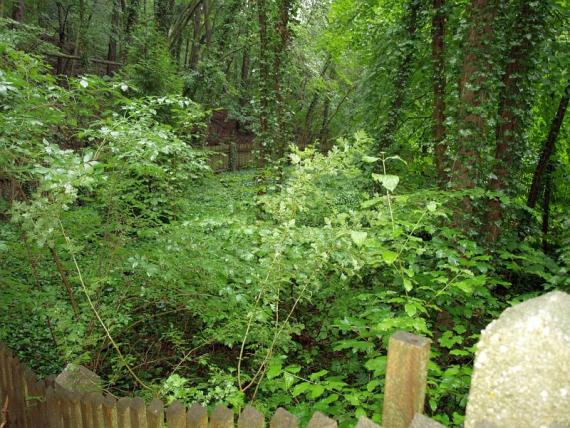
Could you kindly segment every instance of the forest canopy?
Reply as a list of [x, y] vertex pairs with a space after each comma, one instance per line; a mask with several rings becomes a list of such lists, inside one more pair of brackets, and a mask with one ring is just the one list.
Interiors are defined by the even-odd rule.
[[41, 376], [59, 373], [70, 362], [82, 364], [99, 374], [109, 392], [212, 406], [221, 401], [239, 409], [251, 401], [267, 413], [283, 406], [306, 422], [316, 409], [351, 427], [363, 415], [380, 423], [388, 338], [401, 329], [433, 340], [425, 413], [449, 427], [463, 424], [476, 344], [482, 329], [509, 306], [555, 289], [570, 291], [570, 126], [566, 113], [570, 97], [570, 3], [561, 0], [0, 0], [0, 304], [0, 339]]

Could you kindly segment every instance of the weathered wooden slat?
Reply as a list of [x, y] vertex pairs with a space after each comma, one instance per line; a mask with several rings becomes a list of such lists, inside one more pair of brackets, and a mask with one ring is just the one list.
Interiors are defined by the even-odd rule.
[[72, 424], [73, 428], [84, 428], [83, 422], [81, 400], [83, 397], [80, 395], [72, 393], [68, 394], [69, 399], [68, 403], [69, 407], [70, 417]]
[[222, 405], [217, 405], [212, 413], [210, 420], [210, 428], [234, 428], [234, 416], [232, 411], [226, 407]]
[[12, 424], [18, 427], [26, 428], [25, 413], [25, 392], [22, 383], [22, 373], [20, 363], [17, 357], [13, 356], [10, 359], [12, 383], [12, 388], [13, 396], [11, 397], [11, 401], [14, 405], [12, 411], [13, 412], [12, 419]]
[[6, 376], [5, 370], [6, 352], [7, 349], [3, 343], [0, 343], [0, 408], [4, 405], [7, 395]]
[[92, 422], [93, 428], [104, 428], [103, 400], [103, 396], [100, 393], [92, 392], [86, 395], [86, 400], [90, 401], [91, 405], [92, 417]]
[[146, 410], [146, 406], [144, 400], [139, 397], [137, 397], [131, 400], [131, 428], [148, 428]]
[[38, 397], [43, 397], [37, 401], [38, 405], [37, 414], [37, 424], [34, 426], [39, 426], [47, 420], [48, 420], [47, 412], [46, 391], [45, 380], [41, 380], [36, 383], [34, 388]]
[[62, 428], [73, 428], [71, 420], [71, 408], [68, 395], [66, 391], [62, 388], [56, 385], [55, 392], [56, 397], [59, 401], [61, 416]]
[[270, 424], [270, 428], [299, 428], [299, 418], [282, 408], [278, 408], [274, 415], [271, 419]]
[[208, 424], [208, 415], [206, 409], [200, 405], [195, 403], [190, 408], [188, 412], [187, 417], [186, 428], [207, 428]]
[[337, 428], [337, 422], [318, 411], [317, 410], [309, 422], [307, 428]]
[[104, 427], [107, 428], [119, 428], [118, 422], [117, 407], [117, 400], [110, 395], [106, 395], [103, 399], [103, 403]]
[[424, 404], [427, 381], [427, 370], [431, 340], [401, 331], [394, 334], [389, 341], [382, 424], [384, 428], [408, 428], [416, 413], [423, 413]]
[[380, 426], [375, 423], [371, 420], [364, 416], [360, 418], [357, 425], [356, 424], [356, 428], [380, 428]]
[[88, 399], [87, 395], [83, 395], [80, 401], [81, 412], [82, 418], [82, 423], [84, 428], [95, 428], [93, 425], [93, 415], [92, 402]]
[[131, 428], [131, 417], [130, 413], [131, 403], [131, 399], [123, 397], [118, 400], [116, 408], [117, 408], [117, 419], [119, 428]]
[[265, 423], [263, 414], [253, 407], [248, 404], [241, 413], [238, 419], [238, 428], [263, 428], [265, 425]]
[[182, 403], [178, 401], [174, 401], [166, 410], [166, 420], [168, 428], [186, 428], [186, 408]]
[[7, 416], [11, 425], [15, 424], [16, 415], [14, 411], [15, 405], [14, 398], [14, 387], [13, 382], [11, 361], [12, 359], [12, 354], [9, 349], [5, 349], [3, 365], [4, 367], [5, 378], [6, 394], [8, 398], [7, 402], [3, 402], [2, 405], [7, 404]]
[[37, 426], [35, 422], [38, 418], [37, 419], [38, 407], [38, 396], [35, 387], [37, 383], [37, 379], [35, 375], [31, 369], [27, 365], [24, 369], [23, 377], [25, 386], [26, 396], [25, 406], [26, 413], [25, 417], [26, 417], [27, 426], [32, 427]]
[[62, 428], [63, 424], [61, 413], [60, 404], [59, 400], [56, 395], [54, 388], [50, 386], [46, 390], [46, 404], [47, 422], [49, 428]]
[[164, 424], [164, 405], [162, 401], [155, 398], [149, 405], [147, 409], [147, 420], [148, 428], [162, 428]]

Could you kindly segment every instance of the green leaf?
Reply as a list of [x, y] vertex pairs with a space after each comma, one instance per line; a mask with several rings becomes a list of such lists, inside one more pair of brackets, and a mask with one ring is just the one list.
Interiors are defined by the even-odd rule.
[[268, 379], [272, 379], [276, 377], [281, 373], [282, 369], [282, 365], [280, 361], [277, 361], [273, 360], [269, 365], [269, 367], [266, 374]]
[[392, 160], [398, 160], [402, 162], [406, 165], [408, 163], [399, 156], [395, 155], [394, 156], [390, 156], [386, 158], [385, 157], [385, 161]]
[[291, 388], [292, 385], [296, 382], [297, 378], [293, 375], [289, 373], [285, 372], [283, 378], [285, 387], [287, 390]]
[[409, 292], [413, 289], [413, 285], [410, 279], [408, 278], [403, 278], [403, 284], [406, 291]]
[[396, 259], [397, 259], [398, 255], [396, 252], [390, 250], [386, 250], [382, 252], [382, 257], [384, 261], [388, 264], [393, 264]]
[[312, 399], [316, 399], [317, 398], [324, 393], [325, 389], [323, 386], [319, 385], [312, 385], [309, 392], [308, 397]]
[[415, 305], [410, 303], [405, 305], [405, 311], [408, 315], [408, 316], [412, 317], [417, 313], [417, 309]]
[[303, 393], [304, 393], [310, 389], [312, 385], [311, 384], [307, 382], [304, 382], [299, 384], [293, 389], [292, 394], [293, 397], [296, 397]]
[[380, 160], [378, 159], [380, 158], [365, 155], [365, 156], [362, 157], [362, 161], [366, 163], [374, 163]]
[[311, 381], [315, 381], [317, 380], [328, 373], [328, 370], [321, 370], [321, 371], [314, 373], [309, 376], [309, 378]]
[[373, 371], [375, 376], [383, 375], [385, 372], [386, 365], [387, 361], [387, 357], [385, 356], [380, 356], [366, 361], [365, 366], [366, 369]]
[[399, 183], [399, 177], [395, 175], [376, 174], [372, 174], [373, 179], [378, 182], [382, 184], [382, 186], [388, 190], [388, 191], [392, 192], [395, 190]]
[[368, 235], [367, 232], [357, 231], [351, 231], [351, 237], [354, 242], [358, 247], [362, 246], [366, 239]]
[[430, 212], [435, 212], [436, 208], [437, 210], [437, 206], [436, 202], [432, 201], [430, 201], [427, 205], [427, 210]]

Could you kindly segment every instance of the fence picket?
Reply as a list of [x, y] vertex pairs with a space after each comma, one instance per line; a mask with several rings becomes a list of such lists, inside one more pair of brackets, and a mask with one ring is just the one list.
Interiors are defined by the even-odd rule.
[[253, 407], [249, 405], [247, 405], [240, 415], [238, 419], [238, 428], [263, 428], [265, 424], [263, 414]]
[[131, 404], [131, 399], [123, 397], [119, 399], [116, 406], [117, 410], [117, 414], [118, 426], [120, 428], [131, 428], [131, 416], [130, 412]]
[[364, 417], [364, 416], [359, 419], [358, 423], [355, 428], [379, 428], [381, 427], [366, 417]]
[[61, 428], [63, 425], [61, 415], [59, 399], [58, 399], [53, 387], [49, 386], [46, 390], [47, 423], [49, 428]]
[[234, 428], [234, 416], [232, 411], [225, 406], [221, 405], [215, 406], [215, 408], [211, 416], [210, 425], [211, 428]]
[[117, 400], [111, 396], [107, 395], [103, 398], [103, 402], [104, 428], [119, 428], [118, 422], [117, 407]]
[[149, 405], [147, 409], [147, 420], [148, 428], [162, 428], [164, 424], [164, 406], [162, 400], [154, 399]]
[[148, 428], [146, 410], [145, 402], [139, 396], [130, 401], [132, 402], [130, 407], [131, 409], [130, 415], [131, 413], [131, 428]]
[[166, 410], [166, 420], [168, 428], [186, 428], [186, 411], [185, 407], [182, 403], [178, 401], [174, 401]]
[[207, 412], [205, 408], [198, 404], [193, 404], [189, 410], [187, 416], [187, 423], [186, 428], [207, 428], [208, 424], [208, 416]]
[[99, 393], [92, 392], [92, 393], [87, 394], [86, 400], [90, 401], [91, 405], [92, 418], [92, 422], [93, 428], [104, 428], [103, 400], [103, 396]]
[[337, 422], [331, 419], [322, 413], [317, 410], [309, 422], [307, 428], [337, 428]]
[[282, 408], [278, 408], [274, 415], [271, 419], [270, 424], [270, 428], [299, 428], [299, 419], [294, 415]]

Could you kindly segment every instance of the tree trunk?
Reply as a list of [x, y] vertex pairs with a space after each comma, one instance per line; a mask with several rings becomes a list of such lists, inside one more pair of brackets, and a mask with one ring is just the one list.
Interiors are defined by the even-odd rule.
[[447, 170], [447, 145], [445, 142], [446, 133], [445, 124], [445, 90], [446, 86], [445, 65], [445, 46], [444, 42], [445, 34], [445, 0], [433, 0], [432, 37], [432, 57], [433, 79], [433, 88], [432, 137], [435, 156], [436, 168], [440, 186], [443, 187], [448, 181]]
[[[109, 37], [107, 60], [111, 62], [117, 62], [117, 43], [119, 28], [119, 20], [120, 16], [119, 5], [118, 0], [113, 0], [113, 8], [111, 18], [111, 33]], [[114, 74], [114, 66], [110, 63], [108, 63], [106, 71], [107, 75], [111, 75]]]
[[[481, 164], [479, 149], [487, 144], [487, 124], [488, 118], [484, 110], [490, 99], [490, 95], [488, 81], [492, 80], [489, 75], [489, 66], [493, 57], [494, 23], [499, 0], [471, 0], [469, 8], [469, 18], [470, 25], [468, 29], [464, 49], [466, 53], [463, 62], [459, 98], [460, 108], [458, 117], [459, 129], [457, 157], [452, 168], [453, 184], [456, 189], [468, 189], [476, 187], [480, 182], [479, 176]], [[471, 210], [470, 203], [466, 200], [463, 206], [467, 211]]]
[[[530, 107], [529, 90], [529, 73], [531, 69], [533, 54], [540, 40], [545, 21], [544, 6], [539, 2], [531, 2], [523, 0], [511, 41], [511, 46], [507, 55], [507, 64], [502, 79], [502, 87], [499, 99], [498, 122], [496, 133], [496, 141], [495, 162], [492, 177], [489, 184], [489, 188], [494, 191], [503, 191], [507, 189], [510, 171], [515, 170], [518, 166], [515, 162], [515, 154], [523, 152], [524, 148], [520, 144], [524, 127], [524, 120]], [[500, 221], [502, 217], [502, 203], [496, 198], [489, 201], [487, 220], [488, 227], [487, 240], [496, 241], [500, 232]]]
[[276, 107], [276, 116], [278, 127], [276, 131], [275, 146], [273, 151], [277, 158], [283, 157], [285, 152], [289, 133], [284, 115], [284, 103], [281, 85], [281, 79], [283, 74], [282, 67], [289, 45], [290, 38], [289, 23], [289, 15], [291, 4], [291, 0], [279, 0], [279, 15], [276, 24], [276, 32], [279, 36], [274, 55], [273, 73], [274, 81], [273, 87]]
[[270, 95], [269, 78], [269, 69], [267, 23], [267, 9], [265, 0], [257, 0], [257, 4], [259, 31], [260, 53], [259, 52], [260, 69], [259, 80], [260, 100], [259, 123], [258, 148], [259, 146], [259, 166], [262, 167], [265, 165], [265, 145], [267, 145], [269, 120], [269, 99]]
[[415, 55], [415, 44], [418, 22], [418, 17], [422, 2], [419, 0], [410, 0], [405, 5], [406, 13], [405, 11], [404, 25], [406, 29], [405, 41], [399, 46], [400, 58], [394, 82], [394, 92], [391, 104], [388, 113], [388, 117], [382, 129], [379, 141], [381, 151], [384, 151], [393, 141], [396, 131], [399, 126], [403, 104], [412, 70], [412, 66]]
[[546, 170], [545, 185], [543, 201], [542, 225], [543, 239], [543, 251], [546, 253], [548, 250], [548, 235], [549, 231], [550, 209], [550, 203], [552, 198], [553, 190], [553, 177], [554, 169], [552, 161], [550, 161]]
[[552, 122], [550, 128], [549, 133], [546, 139], [537, 165], [534, 174], [527, 201], [528, 207], [535, 208], [540, 193], [541, 183], [543, 179], [552, 155], [554, 153], [556, 140], [562, 125], [566, 113], [570, 98], [570, 80], [560, 101], [557, 113]]
[[13, 4], [12, 17], [15, 21], [22, 22], [24, 21], [25, 5], [25, 4], [24, 0], [19, 0], [16, 2], [15, 0]]
[[[57, 2], [58, 18], [58, 44], [61, 51], [64, 52], [65, 48], [66, 36], [66, 28], [69, 9], [64, 7], [60, 2]], [[58, 56], [56, 70], [56, 74], [64, 74], [67, 62], [64, 58]]]
[[202, 6], [196, 9], [194, 13], [193, 20], [193, 33], [192, 46], [190, 58], [190, 67], [192, 70], [196, 70], [199, 61], [200, 51], [200, 46], [201, 24]]

